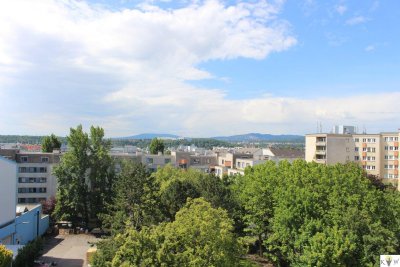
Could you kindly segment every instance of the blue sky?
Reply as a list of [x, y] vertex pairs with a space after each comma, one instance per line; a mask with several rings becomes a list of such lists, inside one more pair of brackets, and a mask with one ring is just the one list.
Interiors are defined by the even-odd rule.
[[147, 132], [166, 132], [180, 135], [201, 137], [256, 132], [280, 134], [288, 133], [303, 134], [315, 131], [317, 122], [321, 122], [326, 132], [335, 124], [348, 124], [366, 128], [368, 132], [395, 131], [400, 127], [400, 54], [398, 50], [400, 39], [400, 1], [315, 0], [276, 1], [106, 1], [102, 0], [82, 1], [70, 0], [66, 1], [44, 0], [37, 3], [16, 0], [1, 4], [0, 17], [0, 69], [0, 134], [68, 134], [69, 128], [81, 124], [86, 128], [96, 124], [104, 127], [108, 136], [121, 136]]

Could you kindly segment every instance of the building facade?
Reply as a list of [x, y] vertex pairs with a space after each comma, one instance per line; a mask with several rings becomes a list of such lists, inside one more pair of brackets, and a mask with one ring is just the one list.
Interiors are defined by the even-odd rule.
[[382, 178], [391, 183], [398, 184], [397, 180], [399, 177], [399, 144], [400, 132], [384, 132], [377, 134], [310, 134], [306, 135], [306, 161], [314, 161], [318, 163], [331, 165], [331, 164], [351, 162], [357, 162], [369, 174]]
[[16, 211], [16, 186], [17, 168], [16, 163], [10, 160], [0, 157], [0, 222], [0, 244], [12, 244], [13, 237], [15, 232], [15, 224], [14, 226]]
[[10, 160], [14, 161], [17, 165], [17, 186], [16, 190], [17, 194], [17, 203], [21, 204], [28, 203], [38, 203], [56, 195], [57, 185], [57, 180], [53, 174], [53, 169], [60, 161], [61, 153], [57, 151], [52, 153], [30, 152], [19, 151], [18, 149], [0, 149], [0, 155]]

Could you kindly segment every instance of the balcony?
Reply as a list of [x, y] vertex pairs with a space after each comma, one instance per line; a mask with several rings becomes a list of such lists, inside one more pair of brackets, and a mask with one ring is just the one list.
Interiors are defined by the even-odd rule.
[[316, 150], [316, 155], [326, 155], [326, 150]]
[[326, 146], [326, 141], [316, 141], [316, 146]]

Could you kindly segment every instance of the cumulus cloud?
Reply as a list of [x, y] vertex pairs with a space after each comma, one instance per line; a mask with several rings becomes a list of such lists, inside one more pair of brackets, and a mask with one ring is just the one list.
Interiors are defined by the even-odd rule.
[[[228, 90], [198, 87], [190, 84], [189, 80], [220, 79], [206, 69], [199, 68], [201, 63], [216, 60], [233, 60], [237, 58], [265, 59], [268, 55], [289, 49], [296, 44], [296, 39], [291, 32], [289, 23], [278, 17], [284, 1], [270, 1], [240, 2], [230, 5], [215, 0], [192, 1], [184, 7], [163, 9], [149, 1], [144, 2], [135, 8], [116, 10], [75, 0], [58, 1], [54, 0], [30, 1], [14, 0], [2, 5], [0, 13], [0, 94], [2, 101], [0, 112], [0, 128], [3, 133], [32, 134], [67, 133], [69, 127], [82, 123], [86, 127], [95, 124], [103, 126], [111, 137], [151, 131], [164, 131], [189, 136], [205, 136], [253, 131], [278, 133], [287, 132], [301, 133], [309, 130], [307, 125], [314, 125], [316, 120], [333, 122], [340, 118], [340, 122], [347, 123], [358, 121], [374, 123], [377, 118], [383, 123], [395, 119], [391, 114], [366, 113], [383, 111], [399, 112], [398, 103], [400, 99], [399, 93], [361, 96], [334, 99], [316, 98], [312, 99], [284, 98], [272, 95], [262, 95], [256, 98], [237, 100], [230, 99]], [[368, 101], [358, 101], [367, 98], [376, 100], [377, 105], [371, 108]]]

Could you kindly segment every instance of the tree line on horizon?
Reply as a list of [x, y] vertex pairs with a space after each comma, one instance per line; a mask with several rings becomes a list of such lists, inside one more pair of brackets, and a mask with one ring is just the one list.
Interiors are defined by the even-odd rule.
[[379, 262], [379, 255], [395, 254], [400, 251], [400, 199], [398, 191], [367, 176], [364, 170], [354, 163], [327, 166], [298, 160], [292, 163], [285, 161], [278, 163], [269, 160], [264, 164], [246, 168], [244, 176], [219, 177], [194, 170], [182, 170], [169, 165], [150, 174], [142, 164], [129, 161], [115, 161], [109, 156], [110, 142], [104, 138], [104, 130], [94, 126], [88, 135], [79, 125], [67, 138], [70, 149], [55, 169], [59, 184], [54, 215], [57, 219], [72, 221], [74, 225], [106, 228], [111, 231], [111, 236], [98, 243], [98, 250], [93, 259], [92, 266], [257, 266], [245, 259], [246, 253], [255, 253], [277, 266], [376, 266]]

